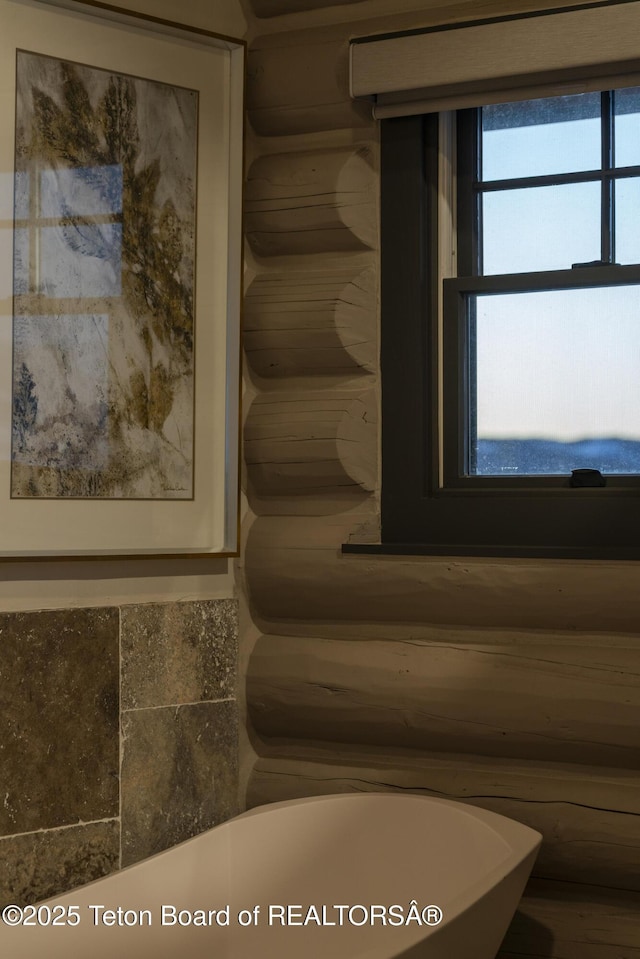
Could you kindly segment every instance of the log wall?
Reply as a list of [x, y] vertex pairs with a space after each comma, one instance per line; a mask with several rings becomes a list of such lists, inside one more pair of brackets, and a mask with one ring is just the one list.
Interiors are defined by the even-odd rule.
[[399, 790], [450, 797], [509, 815], [543, 832], [544, 841], [534, 874], [500, 954], [502, 959], [640, 959], [640, 566], [622, 563], [342, 555], [342, 543], [376, 539], [379, 513], [378, 210], [378, 132], [365, 107], [349, 101], [347, 65], [349, 37], [574, 3], [399, 0], [343, 0], [329, 8], [315, 0], [253, 0], [257, 26], [249, 57], [249, 166], [246, 196], [246, 227], [252, 276], [245, 303], [245, 348], [253, 401], [247, 414], [244, 444], [249, 505], [241, 578], [259, 635], [246, 665], [247, 723], [257, 758], [248, 777], [247, 805], [337, 791]]

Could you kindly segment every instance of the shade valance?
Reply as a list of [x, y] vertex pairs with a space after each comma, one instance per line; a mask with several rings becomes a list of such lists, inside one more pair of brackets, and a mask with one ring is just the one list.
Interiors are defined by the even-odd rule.
[[640, 85], [640, 1], [623, 0], [617, 3], [595, 3], [575, 8], [460, 24], [354, 40], [351, 45], [351, 90], [353, 98], [368, 98], [374, 101], [374, 114], [379, 117], [423, 113], [507, 101]]

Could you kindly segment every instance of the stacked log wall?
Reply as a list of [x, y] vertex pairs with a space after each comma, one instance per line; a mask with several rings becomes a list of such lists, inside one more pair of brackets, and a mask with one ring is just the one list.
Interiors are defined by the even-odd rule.
[[640, 959], [640, 568], [632, 563], [343, 555], [342, 543], [377, 536], [380, 488], [379, 357], [378, 131], [366, 106], [350, 102], [348, 91], [348, 40], [354, 36], [543, 8], [543, 2], [424, 2], [416, 13], [410, 0], [345, 0], [326, 11], [318, 0], [254, 0], [257, 30], [250, 49], [248, 92], [251, 160], [246, 187], [246, 230], [253, 276], [245, 301], [245, 350], [253, 400], [246, 416], [244, 444], [249, 505], [241, 577], [258, 635], [245, 667], [248, 725], [257, 758], [248, 775], [247, 805], [341, 791], [405, 791], [449, 797], [503, 813], [540, 830], [544, 842], [531, 881], [501, 951], [501, 959]]

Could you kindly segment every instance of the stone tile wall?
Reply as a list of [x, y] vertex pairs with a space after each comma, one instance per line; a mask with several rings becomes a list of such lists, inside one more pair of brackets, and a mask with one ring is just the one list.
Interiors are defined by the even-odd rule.
[[0, 905], [32, 903], [94, 879], [153, 854], [233, 816], [237, 811], [237, 706], [236, 701], [237, 601], [228, 599], [176, 603], [0, 614]]

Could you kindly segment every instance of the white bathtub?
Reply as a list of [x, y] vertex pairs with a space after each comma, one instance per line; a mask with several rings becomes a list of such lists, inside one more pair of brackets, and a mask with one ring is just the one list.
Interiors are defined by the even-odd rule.
[[23, 919], [42, 924], [11, 927], [0, 921], [0, 954], [15, 959], [148, 959], [377, 959], [494, 959], [533, 864], [542, 838], [537, 832], [504, 817], [460, 803], [408, 794], [365, 793], [318, 797], [260, 807], [150, 859], [23, 912]]

